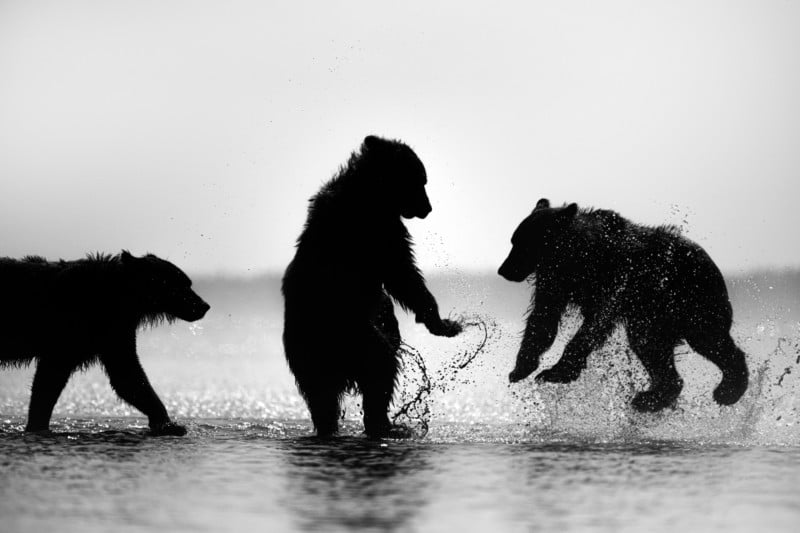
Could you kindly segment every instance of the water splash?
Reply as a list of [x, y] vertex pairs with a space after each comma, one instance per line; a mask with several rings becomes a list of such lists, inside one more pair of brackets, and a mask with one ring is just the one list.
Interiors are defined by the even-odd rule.
[[478, 315], [463, 317], [458, 320], [464, 328], [476, 328], [480, 330], [479, 341], [475, 347], [466, 349], [445, 363], [432, 377], [420, 352], [411, 345], [404, 343], [400, 350], [404, 365], [404, 377], [405, 387], [401, 389], [400, 397], [397, 402], [400, 406], [392, 417], [393, 424], [403, 424], [413, 428], [420, 438], [426, 436], [430, 429], [432, 393], [437, 392], [444, 394], [453, 389], [458, 382], [461, 372], [472, 364], [485, 350], [492, 334], [497, 328], [496, 322]]
[[[618, 329], [605, 346], [590, 356], [588, 367], [576, 382], [564, 385], [540, 384], [530, 380], [509, 386], [505, 377], [508, 368], [486, 365], [506, 349], [511, 353], [518, 342], [518, 336], [505, 334], [496, 323], [480, 318], [472, 323], [481, 338], [469, 348], [438, 362], [423, 359], [418, 350], [407, 346], [405, 354], [406, 376], [393, 420], [412, 426], [419, 436], [435, 441], [488, 441], [493, 442], [570, 440], [600, 442], [674, 441], [746, 445], [797, 445], [800, 441], [798, 394], [800, 388], [800, 328], [795, 336], [774, 338], [756, 328], [750, 342], [742, 343], [748, 355], [751, 373], [749, 390], [737, 404], [727, 407], [717, 405], [710, 395], [722, 376], [717, 368], [684, 345], [676, 350], [676, 364], [686, 383], [683, 392], [672, 407], [657, 413], [639, 413], [629, 405], [635, 394], [649, 387], [649, 377], [628, 344], [624, 329]], [[542, 369], [550, 366], [559, 357], [570, 331], [578, 326], [579, 316], [566, 317], [556, 344], [543, 358]]]

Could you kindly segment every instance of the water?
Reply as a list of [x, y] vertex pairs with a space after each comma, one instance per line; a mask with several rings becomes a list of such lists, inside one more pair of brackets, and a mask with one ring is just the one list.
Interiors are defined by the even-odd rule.
[[[798, 399], [800, 364], [800, 286], [794, 274], [766, 274], [729, 280], [736, 317], [734, 336], [748, 354], [752, 375], [750, 390], [736, 406], [720, 410], [709, 398], [720, 372], [684, 347], [677, 363], [687, 385], [675, 408], [658, 414], [636, 414], [627, 403], [647, 383], [643, 370], [627, 349], [623, 332], [617, 332], [608, 346], [592, 356], [585, 375], [570, 386], [507, 385], [505, 377], [513, 364], [527, 298], [525, 287], [463, 275], [431, 283], [444, 308], [467, 313], [475, 323], [459, 339], [433, 339], [408, 318], [400, 324], [407, 343], [423, 355], [429, 381], [409, 358], [396, 408], [421, 396], [425, 399], [404, 417], [421, 438], [404, 441], [371, 441], [361, 436], [359, 401], [348, 399], [341, 440], [325, 442], [312, 438], [307, 414], [282, 359], [280, 340], [280, 301], [274, 279], [235, 283], [198, 283], [198, 290], [215, 307], [199, 325], [177, 324], [143, 332], [138, 343], [144, 367], [172, 415], [189, 426], [187, 437], [149, 437], [143, 417], [117, 400], [98, 368], [75, 377], [59, 401], [49, 437], [23, 434], [32, 368], [0, 372], [0, 531], [198, 531], [338, 531], [554, 531], [709, 531], [796, 531], [800, 516], [800, 442]], [[567, 336], [562, 334], [543, 364], [554, 363]], [[566, 331], [574, 330], [581, 318], [572, 315], [563, 322]]]

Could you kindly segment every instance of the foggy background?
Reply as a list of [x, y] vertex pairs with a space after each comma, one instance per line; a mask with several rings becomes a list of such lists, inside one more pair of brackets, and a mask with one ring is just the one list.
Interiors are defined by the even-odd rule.
[[539, 198], [612, 208], [641, 223], [677, 223], [706, 248], [726, 273], [800, 266], [797, 199], [800, 195], [800, 3], [783, 1], [642, 3], [638, 2], [413, 3], [337, 2], [49, 2], [1, 0], [0, 5], [0, 256], [39, 254], [52, 258], [77, 258], [92, 250], [152, 252], [176, 262], [191, 274], [242, 275], [281, 271], [289, 261], [311, 196], [369, 133], [398, 138], [413, 146], [427, 167], [434, 212], [424, 221], [409, 222], [425, 272], [494, 270], [506, 255], [511, 231]]

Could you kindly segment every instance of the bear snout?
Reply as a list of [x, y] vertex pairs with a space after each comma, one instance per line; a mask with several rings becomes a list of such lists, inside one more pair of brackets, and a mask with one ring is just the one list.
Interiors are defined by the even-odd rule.
[[181, 319], [190, 322], [196, 321], [202, 319], [210, 309], [210, 305], [197, 296], [192, 296], [194, 297], [188, 298], [181, 313], [176, 315]]
[[420, 213], [419, 217], [422, 219], [426, 218], [432, 211], [432, 206], [429, 199], [425, 193], [422, 199], [420, 210], [419, 208]]
[[518, 270], [511, 267], [507, 261], [502, 264], [498, 270], [498, 274], [502, 277], [509, 281], [516, 282], [522, 281], [525, 278], [520, 276]]
[[410, 217], [405, 218], [411, 218], [416, 217], [421, 219], [425, 219], [432, 211], [432, 206], [428, 197], [426, 193], [423, 190], [420, 195], [419, 194], [414, 202], [413, 212]]
[[500, 276], [506, 279], [508, 279], [506, 271], [506, 266], [504, 262], [499, 268], [498, 271], [497, 271]]
[[521, 261], [520, 253], [516, 252], [513, 250], [498, 269], [498, 274], [502, 277], [509, 281], [516, 282], [522, 282], [536, 270], [529, 267], [525, 262]]
[[199, 305], [198, 308], [198, 313], [200, 314], [200, 318], [202, 318], [210, 309], [210, 305], [206, 302], [201, 300]]
[[410, 219], [414, 218], [425, 219], [432, 211], [432, 207], [426, 196], [426, 198], [423, 201], [403, 212], [400, 213], [403, 218]]

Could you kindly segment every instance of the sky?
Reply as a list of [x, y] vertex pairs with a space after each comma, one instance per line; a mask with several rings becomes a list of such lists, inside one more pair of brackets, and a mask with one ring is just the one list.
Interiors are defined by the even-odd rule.
[[496, 270], [508, 251], [511, 232], [540, 198], [614, 209], [639, 223], [676, 223], [705, 248], [726, 273], [763, 268], [800, 267], [800, 209], [800, 1], [551, 2], [389, 2], [0, 1], [0, 255], [73, 259], [92, 251], [154, 253], [197, 275], [245, 275], [285, 269], [306, 215], [307, 199], [331, 176], [369, 133], [401, 139], [415, 150], [427, 167], [433, 214], [408, 223], [424, 271]]

